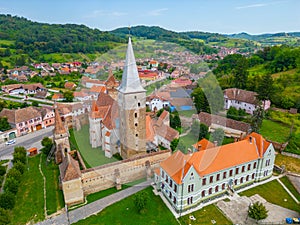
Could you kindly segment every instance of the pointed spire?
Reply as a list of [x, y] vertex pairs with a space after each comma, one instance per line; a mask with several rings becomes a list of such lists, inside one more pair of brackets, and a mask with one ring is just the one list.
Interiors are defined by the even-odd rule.
[[139, 77], [135, 59], [131, 41], [131, 39], [129, 36], [128, 46], [127, 48], [126, 59], [123, 72], [122, 78], [122, 82], [118, 90], [121, 92], [125, 93], [144, 92], [145, 92], [145, 90], [141, 85]]
[[67, 132], [63, 124], [59, 113], [58, 110], [57, 106], [55, 106], [55, 125], [54, 134], [62, 134], [67, 133]]

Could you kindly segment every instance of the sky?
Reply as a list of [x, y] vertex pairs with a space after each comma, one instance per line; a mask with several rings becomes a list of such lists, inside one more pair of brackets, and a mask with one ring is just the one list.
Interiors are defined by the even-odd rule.
[[300, 31], [300, 0], [153, 0], [149, 1], [139, 0], [49, 0], [0, 0], [0, 14], [8, 14], [21, 16], [36, 22], [55, 23], [64, 24], [68, 23], [83, 24], [91, 28], [96, 28], [102, 30], [112, 30], [116, 28], [140, 25], [155, 26], [159, 26], [169, 30], [178, 31], [200, 31], [222, 33], [227, 34], [245, 32], [253, 34]]

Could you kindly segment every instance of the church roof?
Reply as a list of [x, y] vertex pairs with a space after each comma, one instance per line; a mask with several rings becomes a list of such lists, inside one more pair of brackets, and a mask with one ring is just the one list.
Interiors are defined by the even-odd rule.
[[66, 129], [63, 124], [59, 113], [58, 110], [58, 108], [56, 108], [55, 111], [55, 126], [54, 133], [57, 134], [63, 134], [67, 132]]
[[120, 86], [118, 90], [123, 93], [145, 92], [145, 90], [141, 85], [139, 77], [135, 59], [131, 41], [131, 38], [129, 38], [126, 56], [126, 59], [122, 76], [122, 81]]
[[78, 161], [74, 159], [73, 158], [68, 152], [68, 154], [66, 158], [65, 156], [63, 162], [59, 165], [61, 180], [63, 181], [67, 181], [81, 177], [81, 173]]

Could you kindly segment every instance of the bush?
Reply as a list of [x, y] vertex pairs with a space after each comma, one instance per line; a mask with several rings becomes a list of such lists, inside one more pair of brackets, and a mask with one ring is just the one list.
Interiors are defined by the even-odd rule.
[[15, 163], [19, 161], [20, 162], [24, 164], [26, 163], [26, 156], [27, 158], [26, 153], [27, 155], [26, 151], [27, 150], [23, 147], [18, 146], [20, 147], [15, 147], [13, 155], [13, 163]]
[[6, 192], [0, 195], [0, 208], [7, 209], [12, 209], [14, 207], [15, 203], [15, 195], [13, 193], [9, 192]]
[[255, 202], [255, 203], [249, 206], [249, 210], [248, 213], [249, 217], [250, 217], [258, 221], [259, 220], [261, 220], [267, 218], [268, 214], [268, 210], [266, 208], [263, 204], [259, 202]]
[[143, 213], [144, 209], [145, 210], [147, 203], [149, 199], [149, 196], [147, 192], [143, 191], [141, 191], [134, 195], [134, 203], [136, 207], [137, 208], [139, 213]]
[[44, 153], [42, 154], [48, 155], [50, 152], [53, 144], [52, 139], [51, 139], [48, 137], [44, 137], [41, 143], [43, 147], [41, 151]]
[[0, 208], [0, 225], [5, 225], [10, 223], [10, 219], [9, 212], [6, 210], [2, 208]]
[[6, 167], [1, 165], [0, 168], [0, 176], [3, 176], [6, 172]]

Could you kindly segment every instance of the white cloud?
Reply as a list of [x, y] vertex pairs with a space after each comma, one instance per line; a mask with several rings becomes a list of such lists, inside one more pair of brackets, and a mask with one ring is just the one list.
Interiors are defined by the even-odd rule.
[[95, 18], [104, 16], [117, 17], [128, 15], [129, 14], [124, 12], [112, 11], [99, 10], [95, 10], [90, 14], [85, 16], [85, 18]]
[[285, 3], [288, 1], [272, 1], [274, 2], [264, 3], [252, 4], [248, 5], [240, 6], [235, 7], [235, 9], [239, 10], [241, 9], [256, 8], [264, 7], [273, 5], [281, 3]]
[[148, 12], [148, 15], [153, 16], [159, 16], [163, 14], [163, 12], [167, 11], [169, 9], [167, 8], [162, 8], [160, 9], [156, 9]]

